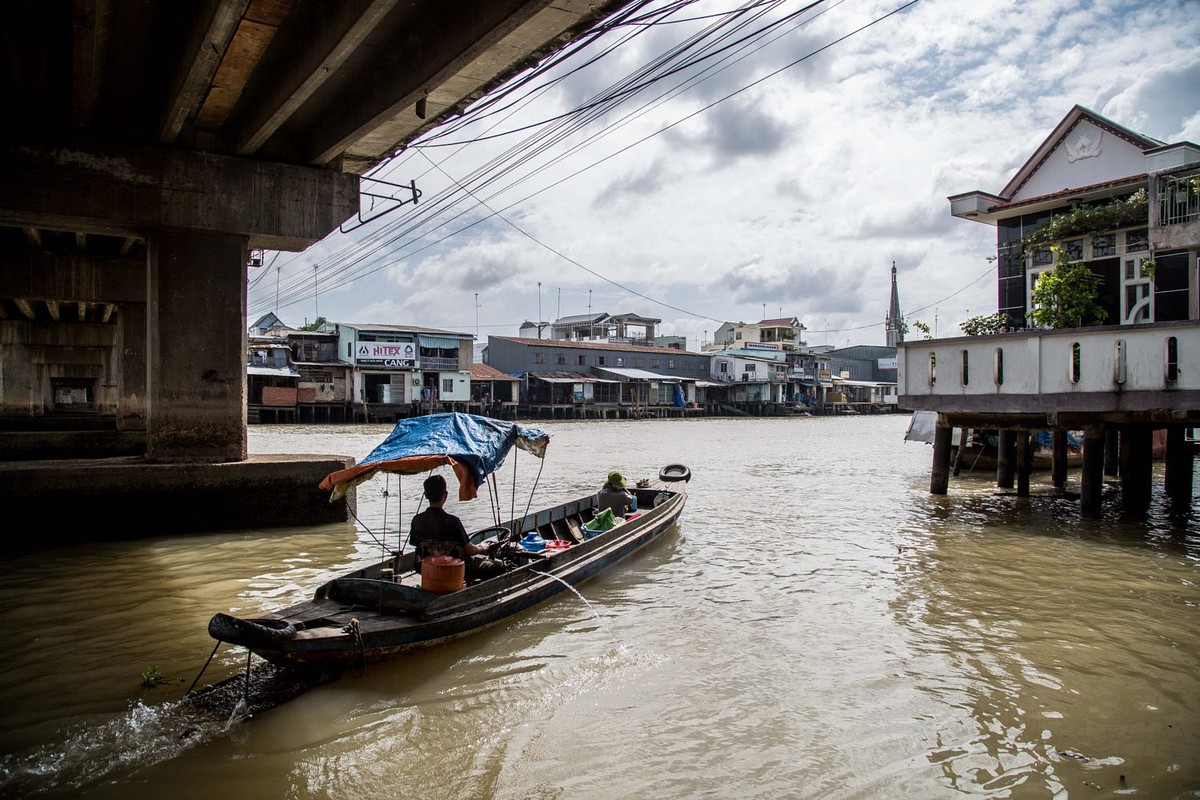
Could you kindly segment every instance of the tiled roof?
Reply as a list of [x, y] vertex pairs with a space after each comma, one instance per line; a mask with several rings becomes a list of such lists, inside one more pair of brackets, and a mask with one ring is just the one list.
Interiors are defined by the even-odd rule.
[[1084, 193], [1128, 185], [1144, 184], [1148, 177], [1146, 173], [1138, 175], [1129, 176], [1086, 186], [1066, 189], [1053, 193], [990, 206], [988, 212], [1019, 207]]

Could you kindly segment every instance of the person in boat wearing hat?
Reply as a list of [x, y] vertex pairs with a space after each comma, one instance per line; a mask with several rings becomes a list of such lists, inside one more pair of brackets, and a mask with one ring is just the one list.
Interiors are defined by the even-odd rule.
[[423, 484], [424, 495], [430, 506], [425, 510], [413, 516], [410, 528], [409, 541], [415, 548], [417, 557], [416, 568], [420, 572], [422, 558], [437, 555], [448, 555], [465, 561], [467, 577], [485, 578], [502, 570], [492, 563], [490, 548], [477, 546], [471, 542], [461, 521], [458, 517], [445, 511], [444, 506], [448, 498], [448, 490], [445, 478], [437, 474], [427, 477]]
[[625, 479], [619, 471], [611, 471], [604, 484], [597, 494], [597, 513], [601, 513], [606, 509], [611, 509], [614, 515], [623, 518], [627, 513], [636, 510], [636, 500], [633, 494], [626, 488], [627, 484]]

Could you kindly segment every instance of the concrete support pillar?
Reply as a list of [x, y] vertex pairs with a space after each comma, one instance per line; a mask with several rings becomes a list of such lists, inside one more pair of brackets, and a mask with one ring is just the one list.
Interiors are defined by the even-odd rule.
[[1068, 436], [1066, 430], [1054, 430], [1053, 434], [1052, 455], [1052, 483], [1058, 490], [1065, 488], [1067, 477], [1068, 449]]
[[1030, 493], [1030, 477], [1032, 469], [1032, 443], [1029, 431], [1014, 431], [1015, 445], [1016, 488], [1018, 497], [1028, 497]]
[[156, 230], [147, 239], [147, 382], [149, 390], [147, 453], [151, 461], [241, 461], [247, 458], [246, 402], [246, 264], [249, 243], [245, 236]]
[[1165, 460], [1164, 468], [1165, 472], [1164, 479], [1166, 493], [1175, 505], [1190, 504], [1193, 490], [1194, 458], [1193, 446], [1186, 441], [1186, 427], [1179, 425], [1171, 425], [1167, 429]]
[[1016, 456], [1015, 444], [1016, 440], [1015, 433], [1010, 430], [999, 430], [998, 435], [997, 462], [997, 487], [1005, 489], [1010, 489], [1014, 487], [1014, 467]]
[[117, 359], [119, 364], [118, 381], [118, 393], [116, 413], [116, 429], [122, 431], [143, 431], [147, 429], [148, 419], [148, 398], [146, 356], [147, 321], [145, 303], [123, 303], [120, 308], [119, 334], [116, 341]]
[[939, 425], [935, 428], [930, 490], [931, 494], [943, 495], [947, 494], [948, 488], [952, 446], [952, 428]]
[[1104, 465], [1104, 475], [1111, 477], [1116, 477], [1119, 473], [1119, 455], [1120, 451], [1119, 442], [1119, 429], [1115, 426], [1106, 426], [1104, 433], [1105, 444]]
[[1103, 426], [1086, 426], [1084, 434], [1083, 463], [1081, 473], [1080, 508], [1083, 516], [1100, 517], [1101, 511], [1105, 456], [1105, 431]]
[[1122, 491], [1122, 504], [1124, 516], [1143, 516], [1149, 507], [1152, 485], [1152, 429], [1139, 425], [1126, 425], [1121, 428], [1120, 439], [1120, 476]]

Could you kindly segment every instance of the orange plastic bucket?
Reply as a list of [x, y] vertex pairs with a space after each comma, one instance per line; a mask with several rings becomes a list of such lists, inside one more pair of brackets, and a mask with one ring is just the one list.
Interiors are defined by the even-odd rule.
[[421, 577], [421, 589], [437, 593], [446, 593], [456, 591], [464, 587], [465, 565], [462, 560], [446, 555], [428, 556], [422, 560]]

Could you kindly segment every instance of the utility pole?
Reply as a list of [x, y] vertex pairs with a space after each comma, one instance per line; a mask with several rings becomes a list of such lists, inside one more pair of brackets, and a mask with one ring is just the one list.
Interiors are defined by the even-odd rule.
[[478, 312], [479, 308], [478, 297], [478, 292], [474, 293], [475, 303], [475, 311], [476, 333], [476, 338], [478, 341], [479, 333], [479, 317]]
[[542, 283], [540, 280], [537, 284], [538, 288], [538, 325], [537, 323], [538, 338], [541, 339], [543, 321], [541, 300], [542, 298]]

